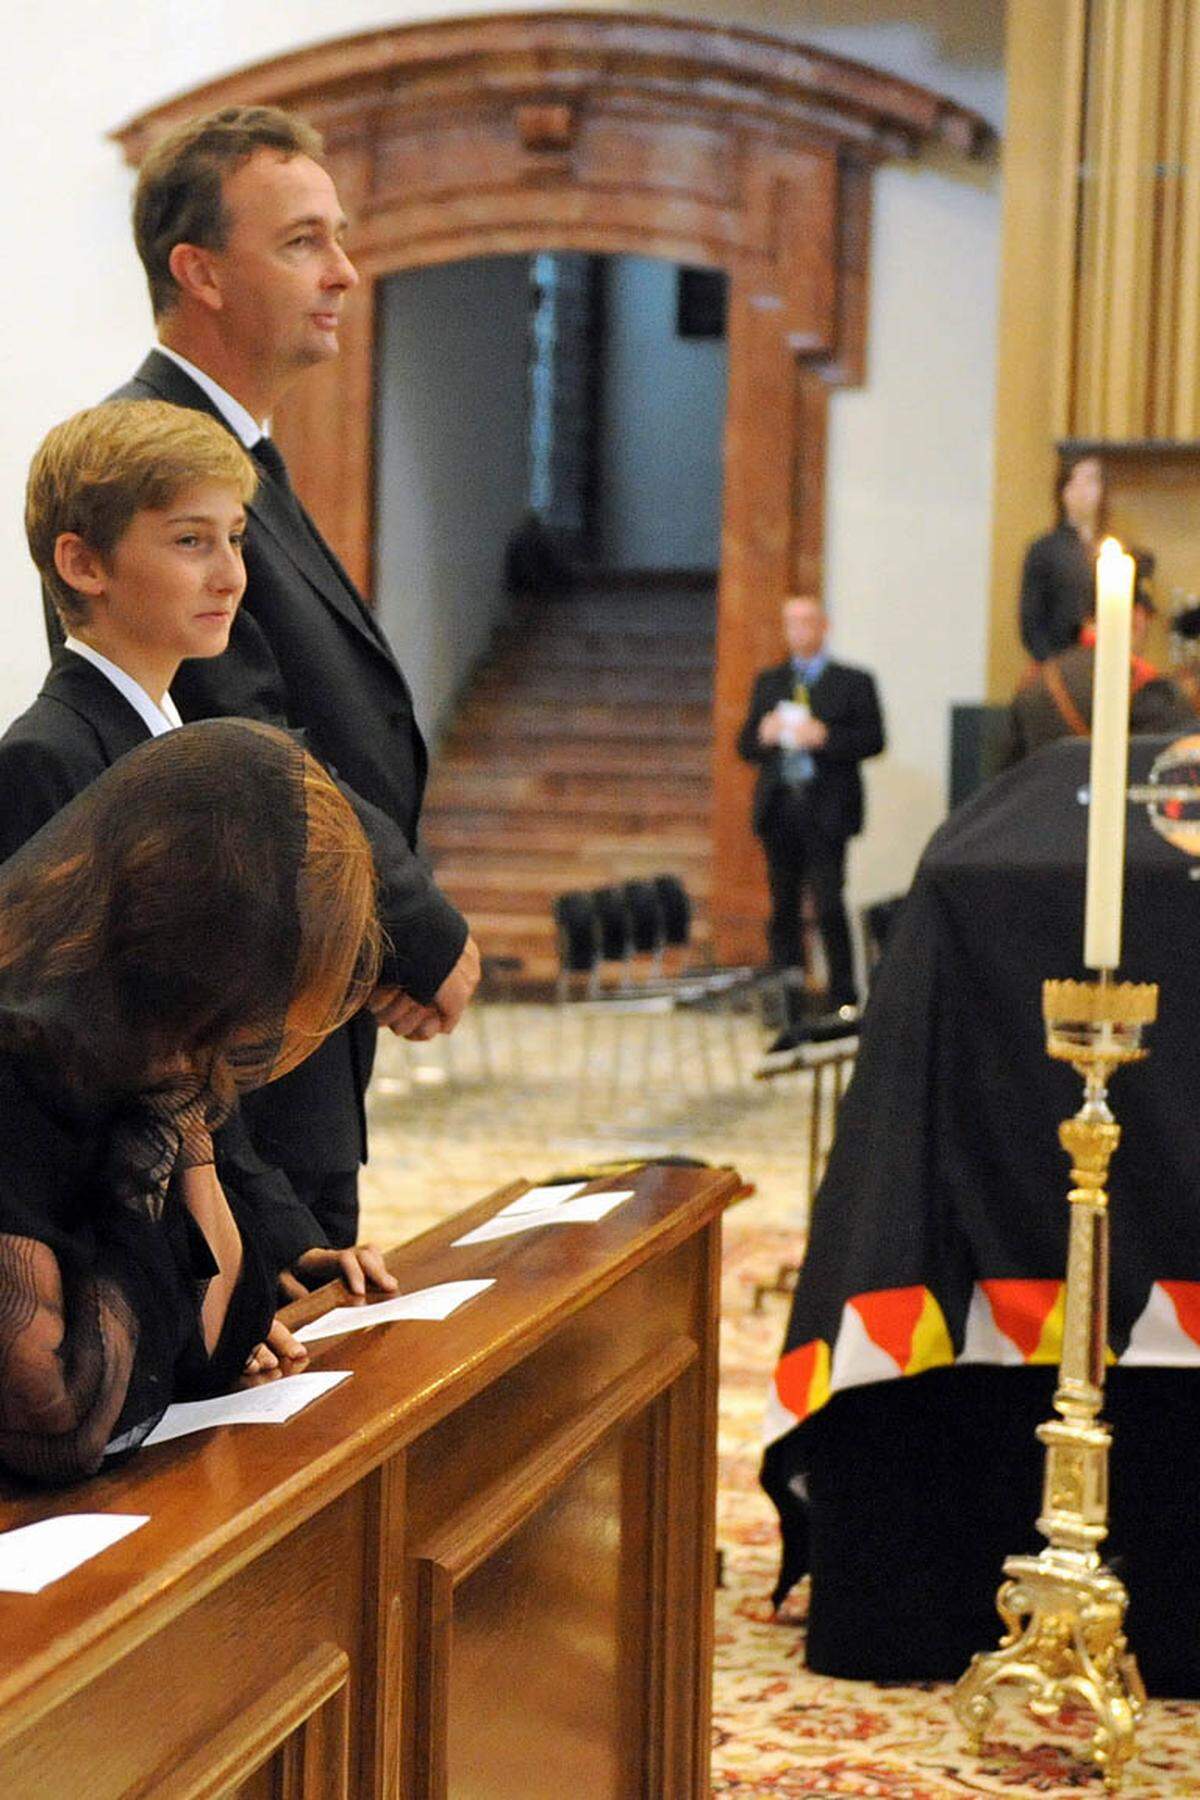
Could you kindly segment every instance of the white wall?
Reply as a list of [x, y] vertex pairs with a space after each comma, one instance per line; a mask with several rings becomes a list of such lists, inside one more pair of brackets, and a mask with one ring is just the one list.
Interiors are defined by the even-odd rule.
[[[936, 159], [915, 167], [882, 171], [877, 191], [871, 368], [867, 390], [835, 400], [830, 512], [830, 588], [842, 649], [879, 668], [890, 705], [894, 751], [875, 775], [874, 835], [864, 848], [864, 883], [880, 847], [896, 838], [876, 885], [890, 887], [931, 824], [942, 782], [944, 703], [982, 692], [988, 445], [998, 202], [997, 183]], [[5, 183], [3, 218], [11, 313], [0, 358], [0, 585], [5, 654], [0, 672], [0, 725], [28, 702], [46, 664], [38, 601], [19, 523], [28, 457], [47, 426], [127, 377], [150, 337], [149, 315], [126, 224], [130, 176], [104, 133], [147, 106], [236, 67], [305, 43], [376, 26], [461, 12], [552, 9], [562, 0], [469, 0], [458, 8], [439, 0], [287, 0], [109, 0], [10, 0], [5, 22], [7, 104], [0, 126]], [[999, 117], [1003, 7], [992, 0], [642, 0], [641, 10], [735, 21], [883, 64]], [[930, 551], [902, 551], [909, 536]]]
[[479, 258], [400, 274], [383, 282], [379, 306], [380, 351], [377, 424], [376, 596], [383, 621], [413, 690], [417, 716], [426, 732], [435, 739], [458, 690], [490, 640], [495, 623], [507, 607], [502, 578], [506, 540], [526, 509], [528, 258]]
[[832, 402], [826, 545], [826, 596], [832, 614], [834, 652], [875, 670], [884, 703], [890, 744], [886, 756], [867, 766], [868, 828], [852, 852], [850, 886], [859, 901], [904, 889], [922, 845], [945, 813], [948, 766], [948, 710], [952, 702], [983, 697], [986, 662], [998, 230], [996, 186], [927, 166], [880, 169], [872, 250], [868, 380], [862, 389], [838, 393]]
[[[949, 757], [949, 706], [984, 695], [989, 581], [991, 484], [1000, 235], [999, 164], [970, 164], [938, 148], [914, 163], [887, 163], [875, 174], [866, 382], [833, 396], [828, 470], [825, 576], [834, 654], [872, 668], [880, 686], [888, 729], [888, 752], [866, 767], [868, 827], [851, 851], [848, 889], [859, 903], [905, 888], [923, 844], [945, 813]], [[795, 33], [819, 45], [945, 92], [1003, 126], [1002, 7], [934, 0], [824, 0], [791, 8]], [[764, 0], [762, 27], [779, 30], [773, 0]]]
[[680, 338], [676, 333], [676, 265], [644, 257], [618, 256], [608, 261], [605, 274], [604, 365], [602, 385], [599, 501], [603, 558], [612, 569], [716, 569], [719, 559], [723, 434], [728, 361], [726, 340]]

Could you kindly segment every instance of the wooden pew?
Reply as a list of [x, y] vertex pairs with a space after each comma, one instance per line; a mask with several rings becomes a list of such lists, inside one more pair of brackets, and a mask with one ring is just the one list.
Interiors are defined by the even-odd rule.
[[[6, 1800], [269, 1800], [688, 1800], [708, 1794], [720, 1212], [739, 1187], [732, 1171], [652, 1167], [604, 1186], [635, 1186], [635, 1196], [599, 1223], [555, 1227], [455, 1250], [450, 1242], [521, 1190], [518, 1183], [394, 1252], [388, 1260], [404, 1291], [450, 1279], [496, 1276], [496, 1285], [443, 1323], [397, 1323], [312, 1345], [311, 1368], [352, 1369], [352, 1378], [284, 1425], [226, 1427], [139, 1452], [124, 1468], [56, 1495], [0, 1487], [0, 1530], [66, 1511], [149, 1513], [149, 1524], [36, 1596], [0, 1595], [0, 1792]], [[293, 1324], [345, 1299], [335, 1286], [289, 1309]]]

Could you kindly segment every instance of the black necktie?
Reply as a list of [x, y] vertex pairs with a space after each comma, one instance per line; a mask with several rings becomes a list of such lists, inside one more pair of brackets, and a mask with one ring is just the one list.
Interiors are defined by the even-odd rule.
[[277, 446], [270, 437], [264, 435], [251, 446], [250, 453], [260, 467], [285, 494], [291, 498], [293, 491], [286, 464]]

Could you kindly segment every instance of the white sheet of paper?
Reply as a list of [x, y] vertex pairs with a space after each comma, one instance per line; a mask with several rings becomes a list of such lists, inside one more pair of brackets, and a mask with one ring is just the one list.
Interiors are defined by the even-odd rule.
[[463, 1304], [494, 1284], [493, 1278], [441, 1283], [431, 1287], [365, 1305], [338, 1307], [302, 1326], [295, 1334], [303, 1343], [397, 1320], [444, 1320]]
[[147, 1523], [150, 1515], [85, 1514], [58, 1516], [0, 1533], [0, 1591], [33, 1595]]
[[633, 1190], [618, 1190], [578, 1196], [540, 1211], [514, 1214], [497, 1213], [491, 1219], [454, 1241], [453, 1248], [498, 1239], [524, 1231], [545, 1226], [600, 1221], [617, 1205], [633, 1197]]
[[176, 1403], [168, 1407], [159, 1423], [144, 1441], [145, 1445], [154, 1445], [221, 1424], [282, 1423], [350, 1377], [351, 1371], [322, 1371], [289, 1375], [279, 1380], [231, 1394], [198, 1401]]
[[780, 745], [785, 748], [796, 748], [798, 743], [798, 734], [801, 724], [812, 716], [809, 707], [793, 702], [783, 701], [778, 704], [776, 709], [781, 721]]
[[517, 1216], [524, 1213], [541, 1211], [567, 1200], [582, 1192], [589, 1182], [585, 1180], [533, 1187], [501, 1209], [497, 1217]]

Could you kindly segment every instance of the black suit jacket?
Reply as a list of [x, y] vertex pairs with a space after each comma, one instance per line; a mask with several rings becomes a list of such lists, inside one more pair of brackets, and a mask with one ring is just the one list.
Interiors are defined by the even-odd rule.
[[[0, 861], [5, 860], [124, 754], [146, 741], [150, 734], [142, 718], [99, 669], [71, 651], [60, 651], [35, 702], [13, 722], [0, 740]], [[259, 1219], [262, 1239], [277, 1271], [288, 1266], [307, 1249], [328, 1244], [324, 1232], [279, 1171], [268, 1166], [255, 1151], [237, 1113], [214, 1137], [218, 1172]]]
[[[414, 997], [428, 1002], [457, 961], [467, 938], [466, 920], [438, 891], [427, 867], [416, 853], [417, 829], [428, 764], [408, 685], [381, 629], [298, 501], [264, 474], [249, 509], [245, 549], [247, 588], [224, 655], [185, 664], [171, 690], [184, 719], [218, 716], [256, 717], [302, 732], [307, 746], [366, 807], [359, 808], [379, 864], [382, 914], [392, 943], [391, 973]], [[113, 398], [154, 398], [207, 413], [226, 423], [202, 389], [171, 359], [154, 350]]]
[[1039, 663], [1068, 649], [1078, 638], [1082, 625], [1095, 606], [1095, 550], [1085, 545], [1075, 528], [1065, 522], [1030, 544], [1023, 566], [1019, 607], [1021, 638], [1030, 655]]
[[[864, 802], [859, 763], [885, 749], [884, 726], [874, 680], [868, 672], [829, 660], [809, 693], [812, 715], [824, 723], [829, 733], [823, 749], [813, 752], [814, 774], [808, 789], [814, 827], [830, 840], [847, 839], [862, 830]], [[782, 787], [783, 750], [759, 744], [757, 733], [761, 721], [779, 702], [792, 699], [795, 678], [790, 659], [757, 675], [749, 707], [736, 744], [741, 758], [759, 766], [753, 806], [753, 827], [760, 836], [769, 830], [774, 800]]]

